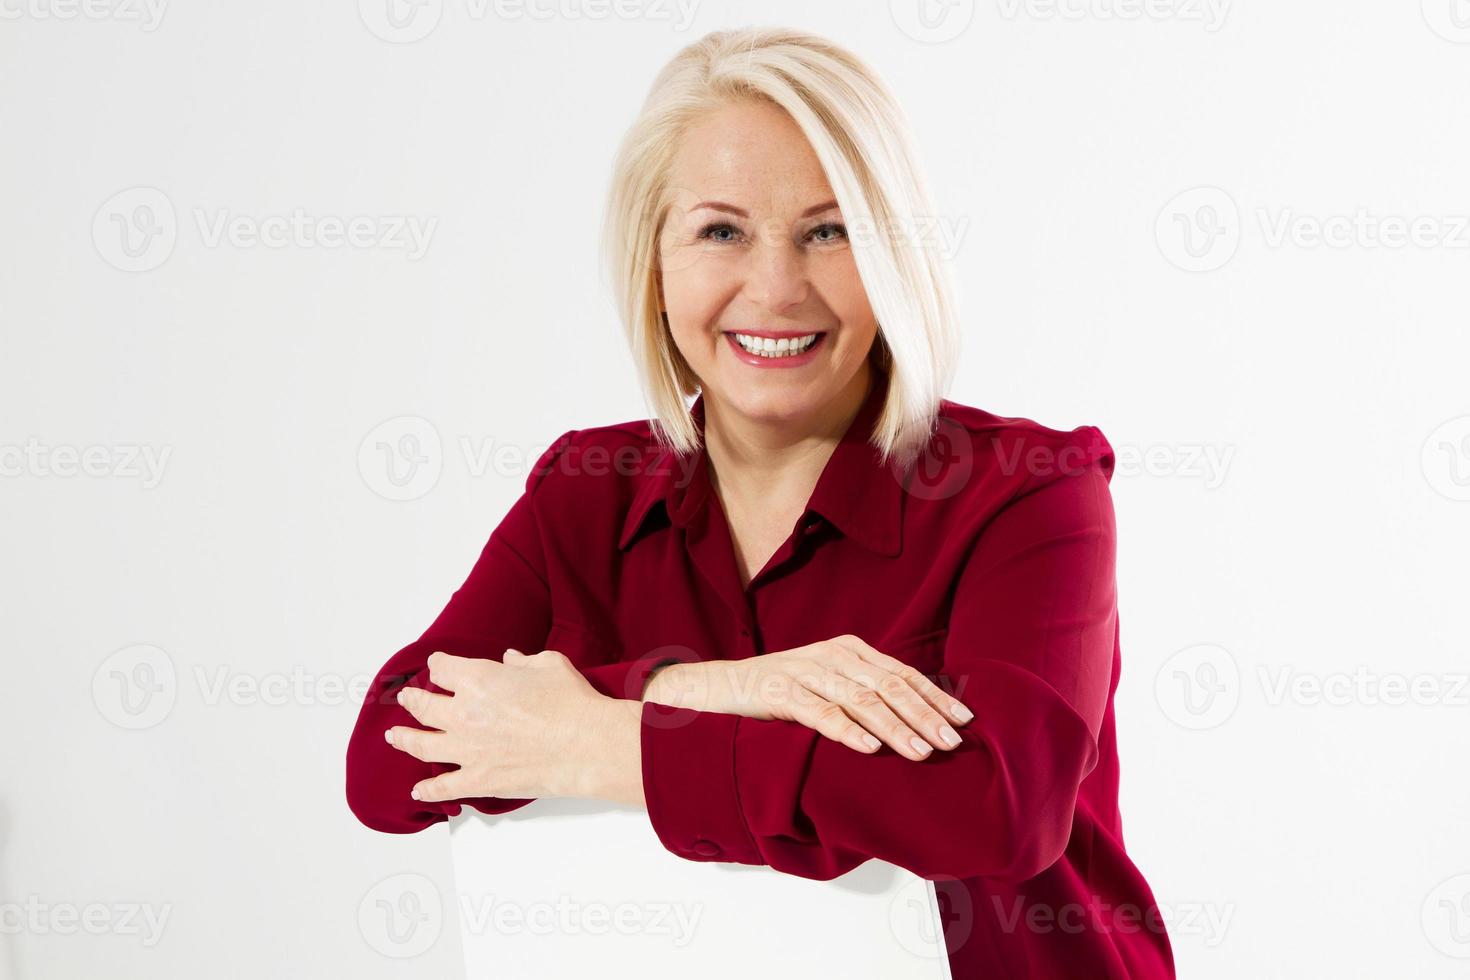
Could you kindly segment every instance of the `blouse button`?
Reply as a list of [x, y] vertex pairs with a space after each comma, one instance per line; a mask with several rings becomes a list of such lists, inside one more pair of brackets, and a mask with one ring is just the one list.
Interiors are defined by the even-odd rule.
[[720, 847], [711, 841], [701, 839], [696, 841], [693, 845], [692, 850], [694, 854], [704, 857], [712, 857], [721, 853]]

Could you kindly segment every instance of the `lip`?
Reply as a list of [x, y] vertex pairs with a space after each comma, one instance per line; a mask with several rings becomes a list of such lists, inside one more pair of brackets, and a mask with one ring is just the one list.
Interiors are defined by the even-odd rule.
[[741, 362], [758, 368], [769, 369], [781, 369], [798, 368], [813, 362], [824, 348], [828, 331], [799, 331], [770, 332], [758, 331], [738, 331], [749, 336], [776, 339], [799, 337], [814, 333], [818, 335], [811, 347], [801, 354], [774, 358], [769, 358], [746, 352], [740, 345], [733, 332], [725, 332], [729, 347]]

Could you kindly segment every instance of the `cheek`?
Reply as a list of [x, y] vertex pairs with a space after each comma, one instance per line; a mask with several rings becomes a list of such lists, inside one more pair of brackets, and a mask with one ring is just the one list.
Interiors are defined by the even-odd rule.
[[721, 279], [707, 263], [705, 268], [665, 272], [662, 279], [662, 292], [671, 327], [676, 340], [682, 343], [697, 343], [710, 337], [730, 293]]
[[867, 342], [877, 335], [877, 323], [869, 299], [850, 257], [826, 270], [820, 280], [814, 282], [835, 318], [841, 323], [849, 341], [865, 346]]
[[711, 331], [686, 323], [682, 323], [671, 318], [671, 332], [674, 345], [685, 360], [697, 371], [705, 371], [713, 364], [716, 352], [713, 346], [714, 340], [723, 339], [713, 335]]

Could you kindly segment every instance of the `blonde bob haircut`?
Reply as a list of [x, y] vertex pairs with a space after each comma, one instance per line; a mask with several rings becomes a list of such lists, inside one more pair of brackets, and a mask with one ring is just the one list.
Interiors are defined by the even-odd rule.
[[674, 344], [658, 302], [659, 240], [676, 192], [670, 181], [671, 164], [683, 134], [703, 113], [740, 100], [766, 100], [785, 110], [805, 135], [820, 162], [848, 228], [855, 263], [879, 327], [870, 359], [888, 380], [883, 407], [868, 439], [886, 462], [908, 468], [934, 432], [940, 401], [952, 380], [959, 344], [949, 272], [933, 245], [913, 233], [935, 216], [906, 119], [891, 92], [870, 67], [845, 49], [817, 35], [789, 29], [749, 28], [711, 32], [678, 52], [658, 73], [639, 113], [620, 143], [614, 163], [603, 232], [606, 269], [660, 442], [681, 454], [699, 448], [699, 434], [684, 399], [700, 392], [700, 382]]

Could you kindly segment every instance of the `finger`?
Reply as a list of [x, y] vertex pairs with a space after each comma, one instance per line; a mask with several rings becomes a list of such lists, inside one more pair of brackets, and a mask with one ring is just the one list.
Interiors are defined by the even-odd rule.
[[972, 711], [956, 698], [944, 691], [921, 671], [906, 663], [878, 650], [857, 637], [836, 637], [835, 640], [867, 662], [872, 663], [900, 677], [923, 698], [926, 703], [961, 726], [974, 718]]
[[914, 687], [914, 676], [923, 676], [914, 668], [896, 661], [894, 673], [866, 661], [861, 661], [858, 666], [839, 663], [836, 670], [857, 683], [870, 690], [890, 707], [931, 747], [949, 750], [961, 744], [961, 738], [956, 731], [933, 706], [922, 697]]
[[909, 759], [917, 761], [927, 757], [934, 748], [898, 715], [878, 691], [833, 671], [820, 678], [802, 679], [803, 686], [817, 696], [837, 705], [843, 713], [865, 731], [873, 735]]
[[426, 727], [443, 731], [446, 727], [447, 713], [454, 696], [434, 693], [421, 688], [411, 687], [403, 687], [397, 693], [397, 701], [412, 717]]
[[458, 764], [459, 759], [453, 749], [453, 739], [444, 732], [432, 732], [405, 726], [395, 726], [385, 730], [385, 739], [395, 748], [425, 762], [441, 762]]
[[463, 799], [468, 797], [471, 791], [465, 786], [464, 770], [460, 769], [447, 773], [441, 774], [419, 782], [411, 789], [410, 794], [413, 799], [423, 802], [437, 802]]
[[904, 679], [930, 705], [953, 720], [955, 724], [962, 725], [974, 719], [974, 714], [967, 706], [944, 690], [920, 670], [891, 656], [877, 651], [872, 651], [878, 658], [879, 666], [888, 665], [889, 670]]
[[544, 650], [533, 653], [528, 653], [512, 648], [508, 648], [503, 657], [503, 663], [534, 668], [543, 668], [551, 665], [559, 660], [565, 659], [564, 654], [555, 650]]
[[465, 666], [471, 658], [463, 658], [440, 651], [433, 651], [426, 660], [430, 680], [439, 687], [452, 693], [460, 689], [460, 679], [463, 675]]
[[871, 754], [879, 749], [883, 743], [845, 713], [838, 704], [819, 698], [804, 698], [794, 706], [791, 713], [794, 720], [828, 738], [866, 754]]

